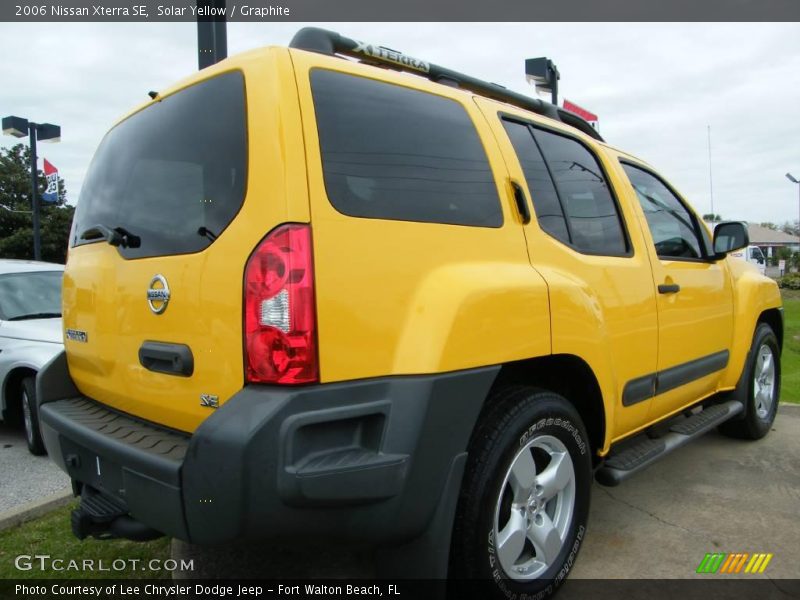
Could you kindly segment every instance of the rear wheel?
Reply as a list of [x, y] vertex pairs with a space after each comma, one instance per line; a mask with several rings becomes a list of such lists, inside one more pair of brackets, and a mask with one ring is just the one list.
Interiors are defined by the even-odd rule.
[[46, 451], [41, 436], [38, 415], [38, 409], [36, 402], [35, 379], [32, 377], [27, 377], [22, 380], [21, 389], [21, 405], [23, 417], [23, 424], [28, 448], [31, 453], [35, 455], [45, 455]]
[[723, 423], [719, 428], [720, 432], [731, 437], [743, 439], [760, 439], [768, 433], [774, 421], [777, 411], [780, 389], [780, 351], [777, 339], [771, 327], [761, 322], [756, 329], [742, 380], [740, 384], [746, 386], [744, 393], [746, 399], [744, 417]]
[[451, 551], [451, 577], [457, 580], [482, 580], [489, 582], [491, 594], [498, 597], [554, 592], [571, 568], [584, 537], [589, 506], [591, 475], [590, 447], [584, 427], [576, 410], [567, 400], [556, 394], [528, 388], [516, 388], [502, 391], [492, 398], [470, 443], [469, 457], [456, 516]]

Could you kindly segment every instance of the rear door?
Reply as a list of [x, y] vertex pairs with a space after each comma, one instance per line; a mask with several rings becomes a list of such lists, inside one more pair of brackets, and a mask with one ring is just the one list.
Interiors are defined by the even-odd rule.
[[[86, 177], [74, 220], [64, 284], [64, 322], [69, 370], [81, 393], [117, 409], [179, 430], [192, 431], [213, 409], [243, 387], [242, 314], [243, 274], [248, 255], [269, 230], [288, 219], [307, 220], [307, 212], [291, 215], [286, 202], [290, 187], [300, 206], [306, 206], [299, 116], [290, 71], [283, 77], [268, 56], [258, 56], [241, 70], [219, 67], [203, 70], [200, 81], [167, 93], [115, 126], [102, 141]], [[294, 157], [298, 184], [286, 172], [283, 161]], [[108, 244], [109, 230], [128, 241], [118, 246]]]
[[513, 181], [535, 209], [531, 221], [524, 228], [531, 263], [549, 284], [553, 345], [553, 353], [577, 354], [594, 369], [604, 386], [603, 395], [614, 400], [611, 438], [621, 436], [647, 423], [652, 394], [641, 384], [642, 378], [655, 372], [657, 360], [657, 325], [655, 297], [648, 256], [631, 207], [617, 201], [614, 183], [618, 173], [605, 163], [605, 155], [594, 150], [577, 136], [534, 121], [524, 112], [480, 98], [477, 102], [493, 127]]

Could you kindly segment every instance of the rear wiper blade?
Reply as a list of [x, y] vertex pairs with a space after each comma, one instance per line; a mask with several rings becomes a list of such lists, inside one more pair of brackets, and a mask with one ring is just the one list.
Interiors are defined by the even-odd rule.
[[197, 234], [207, 238], [213, 243], [217, 238], [217, 235], [210, 230], [204, 226], [198, 227]]
[[141, 241], [140, 237], [133, 234], [122, 227], [117, 227], [112, 229], [102, 224], [97, 224], [83, 231], [79, 237], [83, 240], [90, 240], [105, 239], [111, 246], [121, 246], [125, 248], [137, 248], [141, 246]]
[[37, 319], [52, 318], [59, 318], [63, 315], [59, 312], [41, 312], [39, 313], [34, 313], [15, 316], [8, 319], [8, 321], [16, 321]]

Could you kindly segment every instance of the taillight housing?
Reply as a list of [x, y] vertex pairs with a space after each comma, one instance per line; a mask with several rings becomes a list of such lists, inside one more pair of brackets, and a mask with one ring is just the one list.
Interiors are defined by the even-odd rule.
[[295, 385], [319, 381], [311, 228], [307, 224], [286, 224], [272, 231], [259, 245], [249, 258], [245, 272], [244, 291], [244, 310], [245, 374], [247, 382]]

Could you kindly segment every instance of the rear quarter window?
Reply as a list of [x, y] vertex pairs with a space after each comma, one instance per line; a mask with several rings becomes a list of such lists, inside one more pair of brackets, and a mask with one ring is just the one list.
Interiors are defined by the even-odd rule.
[[488, 227], [501, 227], [503, 220], [496, 184], [483, 146], [472, 121], [462, 106], [454, 100], [384, 82], [322, 69], [313, 69], [310, 76], [318, 129], [325, 186], [329, 200], [338, 211], [349, 216]]

